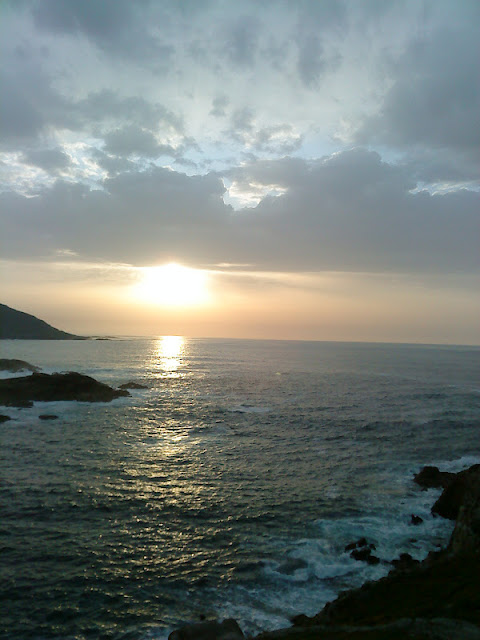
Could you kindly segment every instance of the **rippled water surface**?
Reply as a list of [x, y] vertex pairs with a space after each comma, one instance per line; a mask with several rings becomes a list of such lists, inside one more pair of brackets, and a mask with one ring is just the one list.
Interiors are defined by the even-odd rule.
[[[478, 460], [478, 430], [480, 426], [480, 352], [479, 348], [258, 341], [190, 340], [169, 336], [160, 339], [71, 342], [1, 341], [1, 356], [25, 359], [47, 371], [79, 370], [113, 386], [132, 380], [148, 386], [110, 404], [66, 403], [36, 403], [32, 409], [1, 409], [13, 419], [0, 425], [0, 464], [1, 638], [164, 638], [180, 622], [198, 620], [200, 616], [236, 617], [247, 633], [288, 625], [288, 616], [300, 612], [314, 614], [339, 590], [388, 572], [386, 563], [373, 568], [350, 559], [343, 546], [364, 535], [377, 545], [377, 555], [389, 561], [405, 550], [419, 558], [448, 536], [450, 525], [428, 514], [436, 492], [420, 492], [411, 481], [412, 473], [428, 462], [457, 470]], [[419, 528], [409, 524], [413, 511], [425, 519]], [[42, 412], [59, 415], [56, 421], [40, 421]]]

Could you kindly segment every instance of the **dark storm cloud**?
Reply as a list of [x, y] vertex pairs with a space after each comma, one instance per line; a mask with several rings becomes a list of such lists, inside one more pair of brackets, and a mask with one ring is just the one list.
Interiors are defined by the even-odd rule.
[[[14, 149], [18, 146], [33, 145], [46, 133], [60, 129], [67, 129], [73, 131], [94, 131], [97, 137], [107, 136], [107, 145], [115, 135], [107, 123], [129, 123], [117, 129], [125, 129], [124, 137], [133, 129], [154, 131], [159, 129], [163, 131], [181, 133], [184, 125], [181, 117], [160, 104], [152, 103], [141, 97], [135, 96], [120, 96], [112, 90], [93, 91], [85, 98], [78, 100], [69, 99], [53, 88], [51, 79], [33, 58], [33, 49], [12, 72], [1, 71], [0, 80], [2, 91], [2, 100], [0, 104], [0, 118], [2, 123], [0, 141], [4, 148]], [[126, 144], [127, 154], [132, 152], [131, 145]]]
[[22, 162], [28, 164], [44, 169], [46, 171], [54, 171], [58, 169], [63, 169], [71, 164], [71, 158], [65, 152], [58, 148], [54, 149], [47, 149], [29, 150], [21, 158]]
[[103, 151], [96, 149], [92, 151], [92, 159], [111, 176], [127, 171], [133, 171], [136, 167], [135, 163], [125, 158], [107, 154]]
[[72, 106], [79, 121], [85, 124], [89, 122], [95, 122], [114, 119], [131, 123], [153, 130], [159, 127], [168, 128], [178, 132], [183, 132], [183, 122], [181, 117], [160, 104], [148, 102], [145, 98], [138, 96], [130, 96], [124, 97], [111, 90], [104, 90], [92, 93]]
[[381, 161], [377, 153], [355, 150], [312, 163], [291, 159], [254, 163], [228, 175], [245, 191], [251, 183], [282, 186], [287, 191], [279, 197], [265, 197], [257, 207], [234, 212], [223, 200], [225, 189], [219, 175], [188, 176], [170, 170], [155, 168], [141, 173], [131, 172], [105, 181], [105, 191], [97, 191], [60, 181], [33, 199], [4, 193], [2, 210], [5, 220], [5, 255], [45, 255], [66, 246], [85, 257], [137, 264], [152, 264], [173, 259], [195, 264], [230, 262], [252, 264], [261, 269], [300, 270], [323, 270], [469, 272], [478, 271], [479, 194], [467, 191], [438, 195], [411, 191], [415, 185], [405, 170]]
[[311, 34], [299, 44], [298, 67], [300, 78], [307, 87], [313, 87], [317, 86], [320, 78], [326, 67], [323, 47], [318, 36]]
[[1, 124], [0, 139], [3, 145], [12, 148], [34, 139], [42, 133], [53, 121], [58, 126], [63, 126], [72, 120], [69, 111], [69, 101], [62, 96], [52, 88], [50, 79], [36, 62], [30, 61], [26, 64], [21, 62], [12, 70], [3, 68], [0, 72], [0, 84], [2, 91], [2, 99], [0, 103], [0, 118]]
[[142, 128], [135, 125], [130, 125], [119, 129], [109, 132], [104, 135], [105, 146], [104, 148], [107, 153], [120, 156], [124, 156], [137, 155], [149, 157], [169, 156], [174, 157], [177, 152], [171, 145], [159, 144], [155, 137], [152, 133]]
[[229, 104], [229, 100], [226, 96], [222, 95], [223, 96], [218, 96], [213, 99], [212, 104], [212, 108], [209, 115], [220, 118], [226, 116], [226, 109]]
[[234, 111], [231, 118], [230, 127], [226, 132], [229, 137], [256, 152], [265, 152], [275, 154], [286, 154], [291, 153], [297, 150], [301, 147], [303, 140], [303, 136], [297, 133], [290, 124], [279, 124], [263, 127], [255, 125], [255, 112], [250, 107], [245, 107]]
[[472, 24], [460, 30], [450, 29], [437, 30], [434, 34], [413, 41], [401, 59], [393, 66], [393, 85], [385, 95], [380, 111], [366, 120], [356, 136], [358, 142], [390, 144], [402, 148], [416, 146], [448, 149], [455, 152], [467, 152], [477, 156], [480, 148], [480, 77], [478, 71], [478, 61], [480, 57], [480, 42], [476, 25]]
[[240, 16], [222, 29], [225, 38], [223, 48], [223, 52], [235, 66], [242, 67], [250, 67], [254, 64], [258, 46], [259, 33], [261, 29], [260, 22], [251, 16]]
[[[160, 69], [167, 66], [174, 49], [149, 33], [148, 23], [141, 19], [147, 14], [151, 4], [150, 0], [138, 0], [134, 3], [129, 0], [102, 0], [98, 2], [86, 2], [82, 0], [31, 0], [32, 12], [37, 27], [50, 32], [70, 35], [83, 34], [101, 50], [123, 58], [142, 59], [150, 59], [153, 65]], [[159, 18], [168, 21], [168, 15], [162, 12]]]

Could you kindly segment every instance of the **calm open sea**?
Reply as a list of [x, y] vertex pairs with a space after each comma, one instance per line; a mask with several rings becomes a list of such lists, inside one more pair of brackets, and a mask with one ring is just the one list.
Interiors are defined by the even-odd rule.
[[[0, 425], [0, 608], [0, 637], [16, 639], [70, 638], [164, 639], [175, 625], [204, 617], [235, 617], [247, 634], [288, 625], [289, 615], [315, 613], [340, 590], [389, 572], [385, 563], [373, 567], [349, 558], [344, 545], [363, 536], [378, 547], [374, 554], [387, 561], [406, 551], [419, 559], [448, 538], [452, 524], [428, 514], [437, 492], [419, 490], [410, 479], [426, 463], [457, 470], [480, 460], [480, 348], [467, 347], [164, 338], [105, 341], [0, 341], [1, 357], [26, 359], [46, 372], [76, 370], [114, 386], [132, 380], [148, 386], [110, 404], [38, 403], [31, 409], [0, 408], [13, 419]], [[56, 421], [40, 421], [41, 413], [58, 414]], [[418, 527], [410, 523], [412, 512], [425, 519]]]

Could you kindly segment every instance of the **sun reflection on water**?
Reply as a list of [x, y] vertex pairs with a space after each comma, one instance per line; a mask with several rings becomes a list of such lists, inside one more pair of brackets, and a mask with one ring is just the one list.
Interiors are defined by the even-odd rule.
[[185, 350], [185, 339], [181, 336], [162, 336], [155, 344], [153, 357], [154, 357], [156, 366], [168, 377], [179, 377], [181, 374], [177, 371], [183, 364], [182, 360]]

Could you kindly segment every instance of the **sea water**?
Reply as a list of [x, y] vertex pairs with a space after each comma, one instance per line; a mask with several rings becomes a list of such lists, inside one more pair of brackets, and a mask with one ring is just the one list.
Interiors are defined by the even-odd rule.
[[[479, 461], [480, 396], [480, 348], [470, 347], [164, 338], [100, 341], [0, 341], [1, 357], [19, 358], [41, 367], [44, 372], [76, 370], [114, 386], [133, 380], [147, 386], [109, 404], [67, 402], [37, 403], [30, 409], [1, 408], [12, 419], [0, 425], [0, 558], [1, 638], [163, 640], [176, 625], [205, 618], [235, 617], [247, 635], [288, 625], [291, 615], [316, 613], [340, 591], [386, 574], [391, 560], [406, 552], [419, 559], [448, 539], [453, 524], [429, 514], [438, 491], [420, 491], [411, 478], [426, 463], [455, 471]], [[344, 546], [362, 537], [373, 543], [382, 562], [375, 566], [351, 559]], [[43, 413], [58, 415], [57, 420], [39, 420]], [[424, 519], [417, 527], [411, 523], [412, 513]]]

